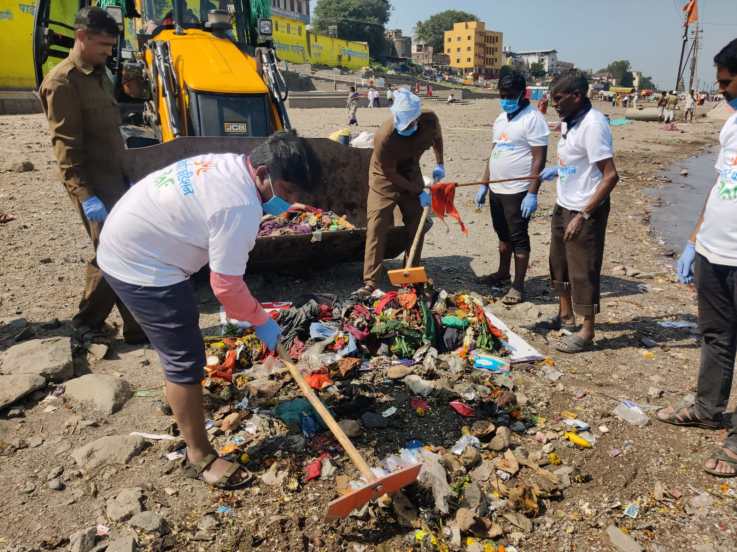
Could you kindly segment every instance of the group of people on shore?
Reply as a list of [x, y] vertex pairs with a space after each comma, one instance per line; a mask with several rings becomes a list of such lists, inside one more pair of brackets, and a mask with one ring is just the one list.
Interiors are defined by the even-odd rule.
[[[82, 301], [71, 323], [78, 334], [99, 333], [115, 304], [123, 317], [123, 338], [130, 343], [150, 343], [160, 356], [166, 382], [166, 396], [187, 446], [184, 474], [223, 489], [242, 488], [252, 479], [246, 468], [219, 457], [208, 440], [203, 413], [201, 380], [204, 374], [205, 350], [199, 327], [198, 302], [189, 276], [209, 265], [212, 291], [230, 318], [248, 321], [270, 352], [278, 350], [282, 331], [250, 292], [243, 277], [263, 215], [283, 214], [294, 203], [304, 203], [318, 185], [320, 169], [311, 158], [302, 139], [291, 132], [277, 132], [247, 154], [206, 154], [180, 160], [128, 186], [122, 171], [119, 109], [110, 92], [105, 64], [117, 42], [118, 24], [104, 9], [85, 6], [76, 17], [74, 49], [46, 77], [39, 91], [64, 185], [92, 241], [97, 256], [88, 264]], [[512, 70], [499, 80], [501, 113], [495, 121], [488, 158], [483, 160], [483, 184], [474, 198], [479, 207], [489, 200], [491, 221], [499, 242], [499, 267], [485, 282], [509, 288], [502, 300], [510, 306], [525, 300], [525, 279], [531, 251], [528, 224], [538, 205], [538, 194], [544, 181], [556, 180], [556, 203], [551, 217], [549, 263], [552, 286], [559, 296], [558, 313], [542, 325], [549, 329], [569, 329], [555, 347], [568, 354], [592, 348], [596, 316], [600, 309], [600, 280], [611, 194], [618, 181], [609, 122], [589, 101], [587, 75], [575, 70], [560, 75], [551, 85], [550, 100], [561, 120], [556, 162], [546, 168], [549, 126], [525, 96], [525, 76]], [[674, 425], [729, 429], [727, 441], [703, 466], [708, 473], [722, 477], [737, 476], [737, 415], [725, 417], [737, 347], [737, 112], [728, 119], [721, 133], [717, 180], [708, 197], [699, 222], [677, 265], [679, 280], [688, 284], [696, 274], [702, 347], [696, 405], [682, 410], [664, 409], [657, 419]], [[393, 91], [391, 115], [376, 132], [370, 165], [363, 286], [354, 293], [365, 298], [375, 293], [382, 270], [387, 237], [398, 206], [411, 237], [431, 201], [419, 164], [423, 153], [432, 148], [435, 159], [432, 180], [445, 179], [443, 139], [439, 116], [422, 108], [420, 98], [405, 88]], [[737, 39], [723, 48], [715, 58], [720, 93], [737, 110]]]

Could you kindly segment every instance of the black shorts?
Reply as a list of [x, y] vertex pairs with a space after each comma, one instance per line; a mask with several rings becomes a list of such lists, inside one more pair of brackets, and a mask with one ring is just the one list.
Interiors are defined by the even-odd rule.
[[551, 237], [549, 261], [552, 285], [557, 292], [570, 293], [574, 310], [578, 314], [584, 316], [592, 316], [600, 312], [600, 277], [603, 260], [606, 230], [610, 208], [609, 199], [593, 212], [589, 220], [584, 221], [580, 232], [571, 241], [564, 241], [564, 235], [567, 225], [579, 213], [556, 205], [554, 209], [551, 224]]
[[522, 218], [521, 205], [527, 191], [514, 194], [501, 194], [490, 192], [490, 208], [493, 227], [500, 241], [510, 243], [515, 253], [530, 253], [530, 240], [528, 230], [529, 219]]
[[196, 296], [191, 282], [187, 280], [177, 284], [161, 287], [139, 286], [123, 282], [107, 274], [103, 274], [105, 279], [139, 324], [153, 347], [159, 355], [165, 374], [166, 381], [179, 384], [197, 384], [203, 379], [206, 360], [203, 338], [199, 327], [199, 314]]

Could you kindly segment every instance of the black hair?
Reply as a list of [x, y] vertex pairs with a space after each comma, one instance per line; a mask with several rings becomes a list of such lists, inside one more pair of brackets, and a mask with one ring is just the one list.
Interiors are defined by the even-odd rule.
[[719, 67], [726, 68], [732, 75], [737, 74], [737, 39], [734, 39], [721, 50], [714, 58], [714, 63]]
[[295, 131], [278, 131], [270, 136], [262, 143], [251, 151], [250, 155], [252, 167], [267, 166], [272, 180], [284, 180], [292, 183], [302, 190], [307, 192], [312, 191], [319, 186], [319, 166], [314, 155], [302, 138], [298, 137]]
[[526, 80], [524, 76], [520, 71], [512, 69], [501, 75], [498, 81], [498, 87], [499, 91], [504, 90], [508, 90], [518, 92], [522, 92], [526, 90]]
[[576, 69], [572, 69], [562, 73], [555, 78], [550, 88], [552, 94], [553, 93], [558, 92], [569, 93], [579, 92], [582, 96], [587, 96], [589, 84], [587, 75], [583, 71]]
[[75, 22], [74, 26], [76, 30], [84, 30], [91, 34], [106, 34], [114, 37], [119, 34], [119, 30], [116, 20], [105, 10], [95, 6], [90, 6], [80, 9], [75, 18]]

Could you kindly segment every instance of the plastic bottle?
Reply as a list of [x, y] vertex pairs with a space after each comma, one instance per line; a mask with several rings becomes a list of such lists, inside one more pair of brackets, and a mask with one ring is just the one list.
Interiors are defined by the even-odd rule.
[[630, 424], [642, 427], [649, 423], [649, 418], [640, 408], [637, 404], [631, 401], [625, 400], [620, 403], [613, 411], [614, 415], [624, 420]]

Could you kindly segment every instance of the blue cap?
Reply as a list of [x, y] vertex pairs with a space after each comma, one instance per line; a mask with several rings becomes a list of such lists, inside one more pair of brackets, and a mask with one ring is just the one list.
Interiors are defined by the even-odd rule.
[[393, 103], [391, 110], [394, 120], [394, 125], [396, 130], [403, 131], [415, 121], [421, 115], [421, 99], [406, 88], [402, 88], [394, 92]]

